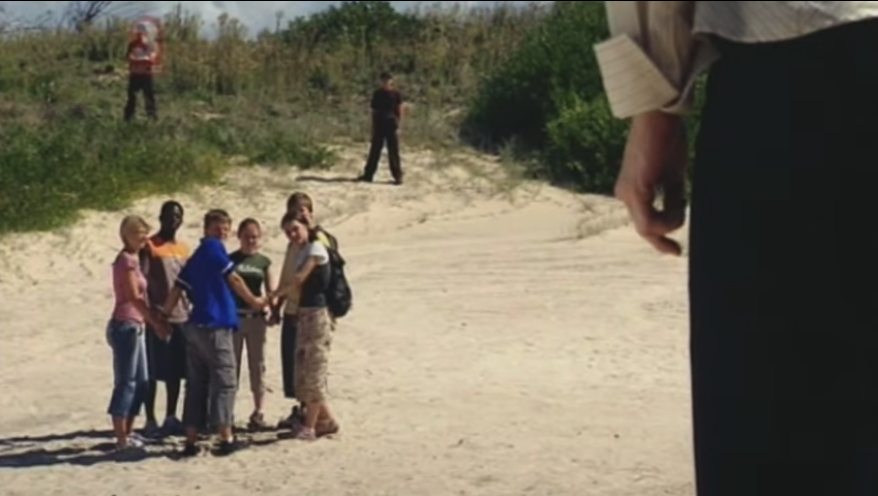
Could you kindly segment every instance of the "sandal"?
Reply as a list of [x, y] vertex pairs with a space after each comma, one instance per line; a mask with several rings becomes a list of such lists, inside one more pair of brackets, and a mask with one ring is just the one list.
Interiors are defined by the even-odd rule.
[[314, 430], [302, 426], [295, 435], [294, 439], [302, 441], [313, 441], [317, 440], [317, 436]]
[[315, 431], [316, 437], [322, 437], [331, 435], [335, 434], [339, 431], [340, 427], [338, 423], [331, 419], [329, 419], [318, 422]]
[[248, 429], [252, 431], [263, 431], [269, 428], [268, 424], [264, 421], [264, 415], [260, 412], [256, 412], [250, 416], [248, 425]]

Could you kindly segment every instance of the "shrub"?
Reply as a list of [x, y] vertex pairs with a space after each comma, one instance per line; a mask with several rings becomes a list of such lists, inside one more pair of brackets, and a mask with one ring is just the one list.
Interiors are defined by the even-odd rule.
[[110, 119], [79, 119], [63, 118], [32, 126], [13, 124], [0, 131], [0, 165], [0, 232], [51, 229], [74, 219], [80, 209], [119, 209], [138, 196], [178, 191], [191, 184], [214, 181], [228, 163], [227, 155], [248, 155], [252, 158], [308, 167], [327, 167], [333, 157], [325, 148], [276, 134], [247, 142], [224, 136], [216, 125], [195, 120], [186, 127], [139, 123], [124, 123]]
[[[516, 143], [520, 154], [531, 166], [531, 175], [581, 190], [599, 193], [611, 193], [618, 172], [627, 135], [627, 124], [612, 117], [603, 89], [602, 81], [593, 46], [609, 36], [603, 1], [558, 1], [544, 22], [525, 36], [517, 51], [484, 79], [469, 107], [463, 130], [463, 137], [473, 144], [496, 150], [511, 141]], [[697, 127], [698, 108], [689, 121], [692, 127]]]
[[380, 71], [393, 71], [407, 99], [414, 104], [403, 130], [407, 146], [449, 145], [456, 141], [460, 111], [477, 87], [480, 74], [490, 73], [508, 57], [525, 35], [541, 23], [547, 9], [537, 4], [512, 3], [489, 8], [429, 8], [402, 13], [385, 1], [355, 1], [342, 3], [315, 15], [288, 21], [250, 37], [241, 22], [224, 15], [216, 20], [217, 36], [211, 40], [197, 36], [205, 21], [177, 7], [164, 18], [166, 49], [162, 73], [156, 80], [160, 122], [121, 124], [126, 82], [125, 46], [128, 40], [128, 21], [106, 17], [82, 26], [80, 31], [50, 28], [17, 30], [0, 15], [0, 196], [0, 232], [51, 228], [72, 219], [80, 208], [116, 208], [141, 194], [178, 189], [196, 181], [212, 181], [232, 156], [245, 156], [258, 163], [295, 165], [302, 168], [326, 168], [333, 157], [322, 144], [368, 140], [368, 99]]

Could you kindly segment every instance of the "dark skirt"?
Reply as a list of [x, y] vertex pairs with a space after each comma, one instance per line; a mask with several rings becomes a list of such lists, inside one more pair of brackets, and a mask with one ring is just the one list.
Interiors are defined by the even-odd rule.
[[878, 24], [872, 21], [829, 30], [793, 41], [749, 46], [720, 42], [723, 58], [711, 68], [694, 169], [690, 245], [691, 356], [696, 470], [698, 496], [843, 496], [878, 495], [878, 224], [878, 137]]

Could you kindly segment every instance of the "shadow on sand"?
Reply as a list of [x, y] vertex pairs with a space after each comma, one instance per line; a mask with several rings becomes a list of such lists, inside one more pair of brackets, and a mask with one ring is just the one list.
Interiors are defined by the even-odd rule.
[[[24, 436], [0, 439], [0, 468], [29, 468], [68, 465], [87, 467], [103, 463], [134, 463], [153, 458], [182, 459], [179, 448], [183, 438], [167, 437], [148, 444], [145, 450], [119, 452], [115, 450], [112, 430], [89, 430], [39, 436]], [[252, 433], [238, 431], [237, 436], [249, 447], [263, 446], [276, 443], [278, 439], [276, 432]]]
[[[302, 182], [334, 183], [356, 183], [360, 182], [358, 178], [346, 176], [323, 177], [317, 176], [304, 175], [296, 177], [296, 180]], [[386, 184], [391, 185], [396, 184], [392, 181], [376, 181], [371, 184]]]
[[302, 182], [336, 183], [355, 183], [360, 181], [355, 177], [342, 176], [326, 177], [303, 175], [297, 177], [296, 180]]

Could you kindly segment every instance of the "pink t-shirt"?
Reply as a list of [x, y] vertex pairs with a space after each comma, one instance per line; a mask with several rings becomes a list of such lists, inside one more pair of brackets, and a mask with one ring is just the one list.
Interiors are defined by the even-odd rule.
[[131, 301], [126, 299], [125, 286], [127, 283], [127, 275], [129, 271], [134, 271], [138, 282], [137, 282], [140, 294], [146, 295], [146, 290], [147, 284], [146, 279], [141, 269], [137, 255], [125, 252], [121, 252], [118, 256], [113, 265], [113, 286], [115, 298], [115, 304], [113, 312], [113, 319], [119, 321], [137, 322], [142, 324], [145, 320], [143, 315]]

